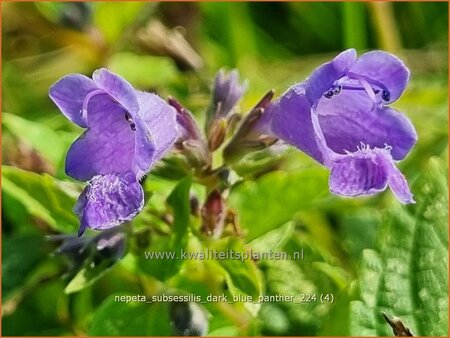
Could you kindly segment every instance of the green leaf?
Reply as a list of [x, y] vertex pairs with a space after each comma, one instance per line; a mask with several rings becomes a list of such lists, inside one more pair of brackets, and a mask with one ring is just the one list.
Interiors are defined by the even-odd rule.
[[100, 306], [95, 313], [88, 334], [94, 336], [169, 336], [173, 334], [171, 329], [168, 308], [166, 303], [156, 303], [148, 304], [145, 302], [131, 301], [127, 302], [119, 300], [121, 296], [136, 296], [136, 294], [132, 295], [122, 294], [114, 294], [107, 298]]
[[168, 84], [177, 79], [178, 72], [175, 65], [171, 59], [163, 57], [144, 55], [138, 55], [131, 53], [124, 53], [114, 54], [109, 61], [109, 69], [114, 72], [124, 77], [133, 85], [138, 88], [152, 88]]
[[24, 141], [36, 150], [52, 163], [55, 168], [62, 162], [68, 145], [64, 138], [61, 138], [59, 134], [47, 126], [43, 124], [24, 119], [16, 115], [7, 113], [3, 113], [2, 123], [6, 130], [8, 131], [17, 138]]
[[96, 4], [94, 19], [95, 24], [102, 32], [107, 42], [114, 43], [124, 32], [127, 27], [133, 22], [143, 9], [146, 3], [140, 2], [130, 2], [118, 3], [100, 2]]
[[225, 270], [229, 276], [228, 281], [232, 283], [232, 286], [237, 288], [246, 294], [252, 296], [255, 300], [263, 293], [263, 284], [261, 276], [254, 262], [247, 255], [249, 254], [242, 242], [238, 239], [229, 237], [215, 242], [213, 248], [217, 252], [222, 252], [224, 253], [231, 252], [235, 255], [239, 254], [242, 259], [219, 259], [218, 262]]
[[[179, 255], [181, 250], [186, 248], [188, 239], [190, 219], [190, 210], [189, 195], [191, 184], [191, 178], [187, 177], [180, 181], [169, 196], [167, 200], [168, 204], [172, 207], [174, 219], [171, 236], [157, 236], [156, 234], [152, 240], [152, 244], [148, 251], [157, 254], [161, 254], [161, 256], [155, 255], [152, 260], [140, 255], [138, 264], [142, 271], [155, 277], [161, 280], [165, 280], [177, 273], [183, 261]], [[173, 254], [175, 257], [169, 257], [165, 254]]]
[[284, 224], [293, 218], [297, 212], [310, 208], [316, 204], [324, 197], [328, 196], [327, 175], [326, 170], [310, 169], [299, 172], [288, 173], [279, 171], [266, 174], [256, 181], [248, 181], [241, 184], [231, 191], [229, 203], [232, 208], [236, 209], [240, 224], [247, 233], [247, 240], [250, 241]]
[[283, 328], [284, 332], [279, 332], [282, 328], [272, 324], [270, 318], [263, 317], [264, 325], [267, 330], [278, 332], [282, 335], [293, 335], [297, 332], [301, 332], [302, 335], [313, 335], [319, 325], [323, 313], [327, 306], [315, 301], [313, 302], [297, 303], [301, 294], [318, 294], [326, 290], [320, 290], [307, 275], [308, 271], [302, 271], [301, 267], [293, 261], [289, 260], [279, 260], [275, 261], [267, 261], [265, 271], [268, 296], [274, 295], [295, 296], [295, 302], [270, 302], [264, 303], [261, 311], [263, 316], [270, 315], [272, 309], [263, 309], [267, 305], [277, 307], [284, 312], [288, 322]]
[[93, 261], [89, 261], [81, 270], [77, 272], [73, 279], [69, 282], [64, 291], [67, 294], [69, 294], [77, 292], [92, 285], [107, 273], [111, 269], [115, 262], [106, 259], [97, 264]]
[[294, 232], [295, 228], [294, 222], [289, 222], [284, 225], [280, 227], [270, 231], [254, 240], [249, 244], [253, 250], [257, 252], [261, 252], [276, 251], [281, 249], [289, 240]]
[[168, 204], [173, 208], [174, 221], [173, 226], [174, 236], [175, 234], [173, 245], [172, 243], [173, 248], [181, 248], [186, 246], [190, 220], [190, 208], [189, 195], [191, 184], [191, 177], [186, 177], [185, 179], [181, 180], [169, 196], [167, 200]]
[[[4, 278], [2, 284], [2, 297], [7, 298], [9, 293], [14, 289], [22, 287], [30, 273], [36, 266], [49, 252], [48, 242], [47, 246], [42, 236], [29, 234], [11, 238], [9, 237], [3, 237], [3, 243], [2, 254], [3, 258], [2, 271], [3, 276], [8, 276]], [[29, 254], [31, 249], [34, 254]]]
[[415, 335], [448, 336], [448, 328], [448, 205], [447, 172], [443, 164], [435, 159], [431, 159], [429, 168], [412, 187], [418, 204], [406, 206], [393, 202], [393, 206], [389, 209], [380, 227], [376, 250], [364, 250], [359, 283], [359, 299], [350, 303], [350, 335], [392, 335], [392, 331], [381, 315], [382, 311], [391, 316], [399, 317]]
[[[72, 210], [75, 203], [74, 191], [70, 191], [64, 182], [59, 181], [48, 175], [44, 174], [42, 175], [8, 166], [2, 166], [2, 191], [4, 195], [4, 212], [10, 219], [18, 221], [30, 221], [34, 218], [44, 222], [54, 230], [68, 233], [76, 231], [78, 226], [78, 220]], [[15, 214], [16, 210], [22, 210], [25, 209], [26, 215], [21, 215]]]
[[365, 249], [373, 248], [376, 240], [378, 226], [381, 220], [381, 214], [379, 211], [372, 208], [363, 207], [359, 207], [354, 210], [347, 210], [341, 216], [339, 227], [342, 239], [342, 246], [352, 257], [355, 262], [360, 262], [362, 251]]

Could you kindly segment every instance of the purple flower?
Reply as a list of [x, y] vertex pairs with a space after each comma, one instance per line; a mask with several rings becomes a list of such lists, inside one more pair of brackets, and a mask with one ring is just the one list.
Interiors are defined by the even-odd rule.
[[417, 141], [417, 135], [413, 125], [405, 115], [388, 106], [400, 97], [408, 82], [410, 74], [408, 69], [400, 59], [384, 51], [371, 51], [357, 58], [355, 50], [350, 49], [338, 55], [330, 62], [326, 63], [314, 70], [310, 77], [303, 82], [293, 86], [266, 110], [267, 118], [266, 130], [298, 148], [331, 169], [329, 188], [334, 193], [347, 196], [370, 195], [385, 190], [388, 185], [401, 203], [415, 203], [404, 176], [396, 167], [395, 162], [403, 159]]
[[50, 89], [50, 97], [68, 119], [86, 130], [71, 146], [66, 157], [66, 174], [76, 179], [89, 182], [79, 199], [75, 208], [81, 222], [79, 233], [81, 235], [86, 228], [99, 229], [107, 229], [132, 219], [143, 207], [144, 196], [139, 181], [150, 169], [172, 146], [178, 135], [175, 110], [156, 95], [135, 90], [127, 81], [105, 69], [99, 69], [93, 73], [92, 79], [80, 74], [67, 75], [54, 84]]

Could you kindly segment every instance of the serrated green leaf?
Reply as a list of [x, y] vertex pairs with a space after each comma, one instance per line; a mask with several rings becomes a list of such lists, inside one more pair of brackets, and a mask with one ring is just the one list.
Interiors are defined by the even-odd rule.
[[76, 231], [78, 226], [78, 220], [72, 210], [75, 203], [75, 198], [64, 189], [62, 183], [50, 176], [45, 174], [42, 175], [8, 166], [2, 166], [2, 191], [6, 196], [4, 203], [3, 209], [6, 214], [10, 213], [14, 213], [17, 208], [16, 204], [23, 206], [28, 215], [9, 215], [11, 219], [18, 219], [18, 217], [25, 219], [34, 217], [42, 221], [55, 230], [68, 233]]
[[413, 186], [417, 205], [403, 206], [396, 203], [389, 209], [380, 227], [376, 250], [364, 250], [359, 285], [360, 290], [359, 299], [350, 303], [349, 332], [353, 335], [392, 335], [392, 331], [381, 315], [382, 311], [391, 316], [399, 317], [408, 328], [416, 335], [447, 336], [448, 330], [448, 196], [446, 171], [443, 164], [434, 159], [430, 161], [429, 169]]
[[240, 224], [247, 233], [247, 240], [250, 241], [284, 224], [288, 221], [298, 212], [312, 207], [324, 197], [328, 196], [327, 174], [326, 170], [316, 169], [289, 173], [278, 171], [267, 174], [255, 181], [247, 181], [232, 190], [230, 194], [229, 203], [232, 208], [236, 209]]

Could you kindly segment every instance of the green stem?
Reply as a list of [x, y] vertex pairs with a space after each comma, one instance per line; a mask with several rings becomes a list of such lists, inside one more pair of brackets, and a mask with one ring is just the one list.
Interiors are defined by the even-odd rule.
[[401, 48], [401, 40], [400, 36], [395, 19], [393, 10], [392, 3], [384, 2], [372, 2], [368, 4], [369, 6], [374, 27], [377, 34], [379, 48], [393, 52], [398, 52]]
[[366, 17], [365, 4], [357, 2], [342, 2], [343, 25], [343, 29], [344, 47], [346, 48], [367, 49], [367, 40], [366, 21]]

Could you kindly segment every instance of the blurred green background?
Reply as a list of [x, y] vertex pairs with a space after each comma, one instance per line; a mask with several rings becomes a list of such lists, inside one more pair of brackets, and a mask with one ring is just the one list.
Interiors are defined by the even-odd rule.
[[[382, 2], [194, 3], [93, 2], [89, 3], [2, 3], [2, 271], [2, 335], [172, 335], [168, 310], [162, 306], [113, 303], [112, 294], [153, 294], [170, 289], [186, 292], [208, 293], [224, 280], [232, 286], [227, 292], [241, 294], [334, 294], [334, 303], [266, 303], [261, 306], [206, 304], [209, 335], [393, 335], [380, 315], [381, 311], [400, 317], [417, 335], [448, 335], [448, 305], [447, 147], [448, 137], [448, 4], [444, 2]], [[90, 76], [95, 68], [106, 67], [124, 77], [137, 88], [175, 97], [201, 119], [210, 99], [210, 89], [214, 75], [222, 67], [239, 69], [242, 78], [249, 80], [249, 88], [237, 111], [247, 112], [267, 90], [274, 89], [279, 96], [292, 84], [302, 80], [316, 67], [346, 48], [356, 48], [360, 54], [367, 50], [382, 49], [399, 55], [411, 69], [412, 79], [404, 95], [393, 105], [411, 118], [419, 134], [419, 143], [400, 167], [410, 182], [417, 201], [413, 206], [401, 207], [388, 191], [372, 198], [344, 199], [328, 194], [326, 171], [304, 155], [292, 149], [283, 154], [276, 170], [264, 175], [252, 174], [252, 169], [240, 168], [247, 181], [231, 189], [229, 203], [237, 213], [246, 236], [241, 239], [226, 238], [208, 245], [228, 248], [293, 251], [305, 250], [305, 261], [282, 261], [236, 264], [188, 262], [169, 278], [137, 262], [139, 254], [134, 243], [129, 243], [129, 254], [112, 268], [82, 285], [75, 291], [68, 291], [63, 262], [51, 253], [55, 247], [44, 235], [75, 232], [78, 224], [71, 208], [82, 185], [67, 178], [64, 173], [64, 156], [69, 146], [80, 133], [80, 129], [69, 123], [48, 98], [48, 87], [67, 73], [82, 73]], [[135, 220], [137, 224], [153, 224], [156, 215], [170, 209], [165, 200], [177, 183], [152, 174], [145, 182], [151, 205]], [[192, 235], [188, 240], [190, 248], [205, 245]], [[195, 183], [192, 190], [201, 198], [204, 192]], [[215, 276], [199, 273], [202, 269], [211, 270]], [[151, 238], [150, 250], [159, 238]]]

